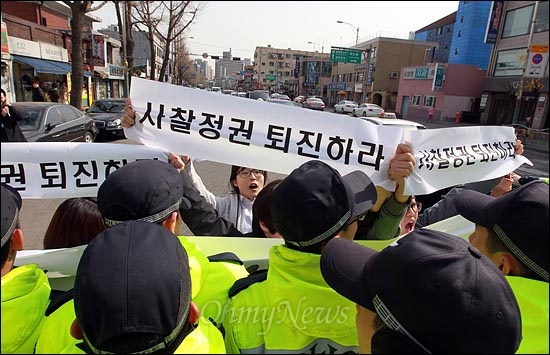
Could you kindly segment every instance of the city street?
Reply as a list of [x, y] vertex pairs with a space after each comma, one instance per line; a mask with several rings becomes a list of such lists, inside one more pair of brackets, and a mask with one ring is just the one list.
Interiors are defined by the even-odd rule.
[[[21, 225], [24, 233], [25, 241], [25, 249], [43, 249], [42, 241], [43, 235], [52, 216], [56, 209], [63, 201], [63, 199], [24, 199], [21, 216]], [[206, 161], [196, 162], [196, 169], [205, 184], [210, 191], [217, 195], [222, 195], [230, 191], [229, 181], [228, 181], [231, 168], [230, 165]], [[516, 172], [523, 176], [549, 176], [549, 156], [548, 152], [526, 148], [524, 155], [533, 162], [533, 167], [524, 164]], [[268, 173], [269, 180], [284, 178], [284, 175], [273, 173]], [[185, 225], [182, 231], [182, 235], [191, 235], [189, 230]], [[128, 144], [130, 141], [126, 139], [116, 141], [116, 143]]]

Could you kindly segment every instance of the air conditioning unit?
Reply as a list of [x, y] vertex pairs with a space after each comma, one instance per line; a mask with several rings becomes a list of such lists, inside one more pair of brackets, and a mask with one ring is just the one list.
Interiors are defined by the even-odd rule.
[[399, 76], [399, 72], [390, 72], [390, 78], [398, 78]]

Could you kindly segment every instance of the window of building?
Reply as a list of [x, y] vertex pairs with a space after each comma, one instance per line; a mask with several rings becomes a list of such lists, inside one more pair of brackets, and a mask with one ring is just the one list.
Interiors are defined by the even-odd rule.
[[423, 105], [425, 107], [435, 107], [436, 99], [436, 97], [434, 96], [424, 96]]
[[443, 31], [443, 27], [438, 27], [437, 30], [436, 34], [439, 35], [441, 35]]
[[275, 62], [271, 61], [270, 63], [269, 61], [269, 66], [273, 67], [274, 65], [275, 67]]
[[458, 52], [458, 48], [455, 48], [454, 54], [457, 55], [458, 55], [459, 51]]
[[[504, 27], [502, 34], [502, 38], [506, 38], [516, 36], [525, 35], [530, 32], [530, 26], [533, 13], [534, 9], [534, 5], [528, 6], [512, 10], [511, 10], [506, 13], [506, 17]], [[548, 13], [546, 16], [548, 17]]]
[[420, 95], [414, 95], [412, 98], [411, 105], [418, 106], [420, 105], [420, 101], [421, 97]]
[[534, 31], [536, 33], [545, 31], [549, 31], [549, 1], [543, 1], [545, 2], [540, 2], [538, 7], [536, 21]]
[[460, 23], [463, 23], [464, 21], [464, 16], [461, 16]]
[[459, 30], [457, 36], [457, 37], [461, 37], [461, 30]]
[[444, 44], [443, 47], [443, 49], [448, 49], [448, 45], [446, 44]]
[[522, 48], [520, 49], [516, 49], [499, 51], [497, 55], [496, 66], [495, 64], [494, 75], [495, 77], [500, 76], [513, 76], [522, 75], [527, 51], [527, 48]]

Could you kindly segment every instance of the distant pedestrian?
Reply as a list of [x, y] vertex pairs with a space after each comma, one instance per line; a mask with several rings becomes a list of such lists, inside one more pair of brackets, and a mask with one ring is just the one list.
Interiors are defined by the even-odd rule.
[[428, 123], [433, 122], [433, 118], [434, 118], [435, 111], [434, 107], [430, 107], [428, 111], [428, 117], [427, 121]]
[[48, 91], [48, 96], [50, 101], [53, 102], [59, 102], [60, 95], [58, 87], [58, 84], [54, 82], [51, 87]]
[[42, 88], [40, 87], [40, 83], [38, 79], [35, 79], [32, 84], [32, 101], [35, 102], [44, 102], [45, 100], [44, 92]]
[[1, 121], [0, 138], [0, 142], [25, 142], [27, 141], [24, 135], [19, 126], [18, 122], [22, 120], [21, 116], [19, 114], [9, 103], [7, 99], [6, 93], [4, 89], [0, 89], [1, 91], [0, 95], [1, 107]]

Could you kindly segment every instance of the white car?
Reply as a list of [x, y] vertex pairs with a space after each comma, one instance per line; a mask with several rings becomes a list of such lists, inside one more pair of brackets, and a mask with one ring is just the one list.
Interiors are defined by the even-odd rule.
[[420, 123], [408, 120], [393, 118], [384, 118], [366, 117], [362, 119], [368, 122], [378, 125], [382, 125], [400, 127], [407, 129], [427, 129], [427, 127]]
[[353, 116], [370, 117], [379, 117], [379, 113], [385, 112], [383, 108], [375, 104], [371, 103], [362, 103], [362, 104], [355, 108], [352, 112]]
[[354, 109], [358, 107], [357, 103], [353, 101], [349, 100], [341, 100], [341, 101], [334, 105], [334, 112], [339, 113], [352, 113]]

